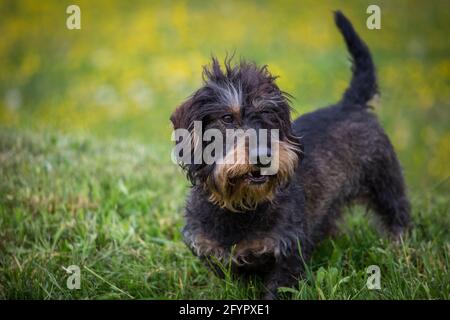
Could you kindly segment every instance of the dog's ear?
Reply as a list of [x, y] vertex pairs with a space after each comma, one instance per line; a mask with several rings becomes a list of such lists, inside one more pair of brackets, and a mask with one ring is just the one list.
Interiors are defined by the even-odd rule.
[[171, 121], [173, 125], [174, 130], [182, 128], [187, 129], [189, 125], [188, 120], [188, 114], [192, 104], [192, 99], [189, 99], [176, 108], [176, 109], [172, 114], [170, 118]]

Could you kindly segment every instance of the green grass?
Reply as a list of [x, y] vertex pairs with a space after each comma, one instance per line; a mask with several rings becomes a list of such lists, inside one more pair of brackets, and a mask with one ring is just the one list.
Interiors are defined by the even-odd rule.
[[[179, 169], [169, 161], [170, 149], [155, 145], [140, 145], [130, 141], [101, 141], [91, 137], [69, 136], [53, 133], [21, 132], [2, 129], [0, 135], [0, 298], [13, 299], [181, 299], [227, 299], [258, 298], [262, 286], [257, 279], [248, 283], [216, 278], [194, 257], [181, 241], [182, 211], [187, 185]], [[308, 267], [306, 278], [290, 291], [295, 299], [449, 299], [449, 205], [447, 196], [439, 196], [442, 184], [426, 193], [412, 195], [415, 230], [402, 244], [394, 245], [383, 239], [359, 208], [350, 209], [339, 237], [323, 242]], [[373, 263], [381, 267], [381, 290], [367, 290], [365, 269]], [[70, 290], [66, 288], [67, 275], [63, 268], [75, 264], [81, 267], [81, 290]]]
[[[381, 30], [368, 30], [365, 26], [370, 0], [326, 1], [303, 0], [213, 1], [79, 0], [83, 29], [71, 32], [65, 28], [66, 8], [73, 1], [2, 0], [0, 4], [0, 162], [0, 298], [86, 298], [90, 299], [113, 298], [257, 298], [262, 287], [256, 279], [248, 284], [214, 278], [183, 245], [179, 234], [183, 223], [182, 211], [188, 186], [183, 174], [170, 160], [170, 113], [201, 84], [201, 66], [209, 62], [211, 53], [222, 59], [227, 51], [267, 66], [277, 76], [280, 88], [294, 95], [294, 117], [338, 100], [348, 83], [351, 71], [345, 46], [333, 22], [331, 12], [339, 8], [348, 16], [371, 49], [377, 68], [383, 103], [375, 111], [392, 142], [402, 164], [413, 207], [414, 231], [402, 245], [394, 246], [382, 238], [359, 207], [352, 208], [342, 226], [342, 235], [322, 244], [308, 267], [307, 278], [291, 291], [294, 298], [379, 299], [449, 299], [450, 193], [450, 40], [450, 1], [396, 0], [378, 0], [382, 15]], [[382, 291], [367, 291], [365, 269], [372, 264], [380, 265]], [[82, 274], [81, 290], [66, 289], [67, 275], [62, 267], [79, 264]]]

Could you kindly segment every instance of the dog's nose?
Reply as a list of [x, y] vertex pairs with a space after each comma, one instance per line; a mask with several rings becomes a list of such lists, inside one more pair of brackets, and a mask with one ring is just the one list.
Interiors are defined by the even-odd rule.
[[255, 164], [257, 166], [261, 168], [268, 167], [270, 166], [272, 158], [271, 149], [266, 147], [258, 147], [260, 148], [255, 148], [251, 150], [249, 155], [251, 164]]

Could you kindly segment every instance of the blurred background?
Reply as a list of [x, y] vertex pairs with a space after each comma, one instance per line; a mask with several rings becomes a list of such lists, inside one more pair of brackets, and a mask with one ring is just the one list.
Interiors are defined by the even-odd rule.
[[[295, 116], [335, 102], [339, 99], [350, 78], [350, 65], [344, 43], [332, 20], [332, 10], [341, 9], [351, 20], [372, 51], [378, 70], [382, 98], [380, 107], [376, 111], [398, 151], [410, 188], [419, 192], [442, 188], [450, 175], [450, 1], [315, 1], [73, 1], [4, 1], [0, 2], [0, 126], [31, 132], [45, 131], [82, 134], [102, 139], [119, 138], [169, 149], [171, 129], [169, 118], [172, 110], [201, 85], [201, 67], [208, 63], [212, 54], [222, 59], [230, 52], [268, 66], [272, 73], [279, 75], [279, 86], [294, 96]], [[66, 25], [66, 7], [75, 3], [81, 7], [81, 30], [67, 30]], [[366, 29], [367, 8], [372, 3], [381, 7], [381, 30]]]
[[[195, 298], [239, 299], [259, 297], [257, 283], [246, 286], [218, 280], [209, 273], [182, 243], [183, 210], [188, 184], [180, 169], [170, 161], [172, 147], [170, 113], [202, 84], [202, 66], [209, 63], [212, 54], [222, 60], [228, 52], [268, 66], [272, 73], [279, 76], [278, 85], [293, 96], [294, 117], [338, 101], [349, 82], [351, 65], [341, 36], [334, 25], [331, 11], [340, 9], [348, 16], [371, 49], [377, 66], [381, 91], [381, 103], [375, 111], [397, 150], [409, 188], [416, 229], [404, 246], [387, 246], [366, 221], [363, 208], [346, 210], [351, 213], [342, 228], [345, 235], [324, 244], [311, 264], [317, 276], [300, 285], [296, 298], [329, 299], [448, 299], [450, 162], [450, 1], [397, 0], [393, 1], [352, 0], [346, 1], [152, 1], [0, 0], [0, 298], [24, 299]], [[365, 290], [366, 266], [381, 265], [384, 290]], [[66, 267], [73, 264], [81, 266], [82, 284], [80, 290], [66, 290]], [[381, 31], [366, 28], [367, 7], [373, 3], [381, 7]], [[68, 30], [66, 8], [74, 3], [81, 8], [81, 30]]]

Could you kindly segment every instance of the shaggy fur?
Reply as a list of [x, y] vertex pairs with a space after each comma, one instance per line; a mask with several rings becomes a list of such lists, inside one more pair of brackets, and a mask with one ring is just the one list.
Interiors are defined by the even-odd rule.
[[342, 13], [335, 12], [335, 22], [343, 36], [353, 60], [353, 74], [351, 82], [341, 101], [336, 104], [302, 116], [294, 121], [290, 121], [289, 95], [280, 90], [266, 67], [259, 68], [253, 63], [242, 62], [234, 67], [228, 59], [225, 63], [225, 71], [214, 58], [211, 66], [204, 69], [205, 84], [174, 112], [171, 118], [175, 129], [184, 128], [191, 130], [193, 121], [202, 121], [204, 129], [213, 128], [223, 131], [227, 128], [279, 128], [281, 149], [280, 173], [270, 177], [262, 184], [253, 184], [248, 175], [255, 170], [255, 165], [245, 164], [234, 170], [217, 165], [194, 164], [183, 166], [193, 185], [188, 198], [185, 212], [186, 222], [183, 232], [185, 241], [195, 254], [214, 267], [219, 263], [231, 262], [232, 270], [237, 273], [257, 273], [265, 277], [265, 298], [275, 298], [280, 286], [293, 286], [302, 274], [305, 260], [309, 258], [315, 245], [332, 232], [343, 207], [357, 201], [363, 201], [374, 211], [393, 238], [399, 238], [410, 223], [410, 210], [400, 166], [391, 143], [368, 106], [369, 101], [378, 93], [375, 70], [369, 50]]

